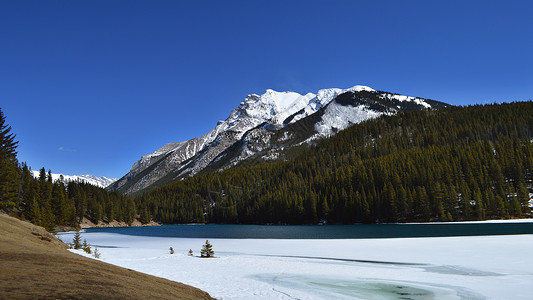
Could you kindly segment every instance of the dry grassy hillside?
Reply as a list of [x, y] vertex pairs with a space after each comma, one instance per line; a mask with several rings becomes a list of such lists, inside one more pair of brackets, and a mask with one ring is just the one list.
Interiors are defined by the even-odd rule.
[[4, 214], [0, 214], [0, 299], [173, 299], [212, 299], [207, 293], [195, 288], [179, 283], [129, 270], [87, 258], [68, 252], [65, 245], [54, 236], [41, 227], [15, 219]]

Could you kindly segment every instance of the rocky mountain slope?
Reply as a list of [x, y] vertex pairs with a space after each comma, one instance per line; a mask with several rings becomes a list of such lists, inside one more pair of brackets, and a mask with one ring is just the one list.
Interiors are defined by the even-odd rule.
[[310, 93], [303, 95], [293, 92], [277, 92], [269, 89], [262, 95], [253, 94], [246, 97], [225, 121], [219, 121], [216, 127], [203, 136], [186, 141], [167, 144], [153, 153], [144, 156], [134, 164], [129, 173], [108, 187], [126, 193], [134, 193], [153, 186], [159, 185], [196, 174], [206, 169], [213, 170], [225, 169], [247, 160], [262, 160], [283, 159], [284, 152], [289, 148], [310, 143], [318, 139], [329, 136], [351, 125], [385, 114], [393, 114], [402, 110], [434, 109], [448, 106], [441, 102], [378, 91], [366, 86], [355, 86], [348, 89], [333, 88], [320, 90], [316, 94]]

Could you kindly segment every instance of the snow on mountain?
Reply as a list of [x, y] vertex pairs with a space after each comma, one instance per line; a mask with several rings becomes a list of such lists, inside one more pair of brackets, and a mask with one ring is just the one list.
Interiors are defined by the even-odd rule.
[[390, 115], [396, 113], [401, 110], [420, 109], [432, 109], [431, 103], [437, 104], [440, 107], [442, 103], [430, 100], [414, 97], [376, 91], [367, 87], [358, 86], [343, 91], [337, 95], [351, 92], [355, 96], [359, 92], [371, 92], [376, 99], [366, 96], [362, 96], [365, 100], [353, 99], [351, 104], [346, 103], [342, 104], [338, 101], [332, 101], [325, 108], [321, 118], [315, 125], [316, 135], [312, 136], [310, 140], [329, 136], [354, 124], [360, 123], [368, 119], [376, 118], [384, 114]]
[[365, 86], [356, 86], [349, 89], [327, 89], [319, 91], [315, 97], [306, 108], [291, 116], [284, 123], [285, 127], [277, 128], [266, 125], [257, 127], [247, 131], [241, 140], [229, 148], [209, 164], [210, 170], [225, 170], [247, 160], [256, 162], [282, 159], [286, 159], [284, 152], [292, 147], [312, 143], [316, 140], [330, 136], [355, 124], [384, 115], [391, 115], [401, 111], [422, 110], [432, 108], [441, 108], [448, 105], [441, 102], [425, 99], [405, 96], [377, 91]]
[[[315, 125], [316, 134], [312, 136], [307, 140], [328, 136], [351, 125], [367, 119], [376, 117], [384, 113], [394, 113], [407, 104], [428, 109], [432, 107], [423, 99], [377, 91], [367, 86], [358, 85], [347, 89], [332, 88], [319, 90], [316, 94], [308, 93], [304, 95], [294, 92], [279, 92], [269, 89], [262, 95], [250, 94], [230, 114], [226, 120], [218, 122], [214, 128], [204, 135], [187, 141], [170, 143], [147, 155], [142, 156], [140, 160], [134, 163], [129, 173], [111, 185], [109, 189], [117, 189], [123, 192], [132, 193], [139, 191], [165, 178], [171, 181], [193, 175], [204, 169], [231, 146], [242, 139], [245, 134], [251, 133], [246, 139], [246, 154], [241, 159], [251, 156], [260, 149], [265, 149], [270, 147], [268, 140], [272, 131], [278, 130], [312, 115], [325, 108], [322, 118]], [[351, 105], [345, 105], [338, 103], [331, 103], [336, 97], [349, 92], [353, 94], [362, 93], [370, 93], [374, 99], [380, 99], [386, 102], [394, 103], [398, 108], [377, 111], [368, 104], [363, 103]], [[250, 138], [255, 143], [247, 143]], [[271, 157], [275, 158], [277, 154], [273, 153]], [[380, 102], [379, 107], [384, 107]]]
[[236, 121], [235, 117], [240, 117], [242, 113], [247, 116], [252, 118], [259, 124], [266, 121], [272, 124], [276, 124], [281, 125], [286, 118], [302, 109], [309, 104], [310, 101], [317, 96], [311, 93], [303, 95], [293, 92], [279, 92], [269, 89], [261, 96], [253, 94], [248, 96], [245, 101], [241, 103], [236, 113], [233, 117], [230, 122], [234, 122]]
[[289, 123], [293, 123], [310, 115], [316, 112], [328, 104], [337, 96], [343, 93], [348, 92], [356, 92], [365, 91], [374, 92], [375, 90], [369, 87], [360, 85], [357, 85], [353, 87], [348, 89], [331, 88], [319, 90], [304, 108], [301, 112], [293, 116]]
[[334, 102], [325, 108], [324, 114], [319, 122], [315, 126], [317, 133], [313, 138], [324, 136], [329, 136], [335, 133], [335, 131], [344, 129], [354, 124], [360, 123], [365, 120], [378, 117], [384, 113], [368, 109], [362, 106], [344, 106]]
[[[98, 177], [93, 175], [72, 175], [56, 174], [52, 173], [52, 179], [55, 183], [55, 181], [60, 180], [62, 175], [64, 182], [75, 181], [80, 181], [104, 188], [108, 186], [117, 180], [117, 178]], [[39, 178], [39, 171], [32, 171], [32, 173], [35, 178]]]
[[[269, 122], [275, 124], [282, 124], [283, 120], [289, 116], [305, 107], [315, 95], [310, 93], [306, 95], [302, 95], [292, 92], [278, 92], [269, 89], [262, 95], [251, 94], [244, 99], [236, 109], [231, 112], [228, 118], [224, 121], [219, 121], [215, 128], [204, 135], [184, 142], [170, 143], [150, 154], [142, 156], [140, 160], [133, 165], [131, 170], [125, 177], [131, 178], [153, 165], [157, 164], [153, 172], [155, 176], [145, 179], [139, 185], [151, 184], [163, 176], [167, 174], [169, 170], [192, 157], [204, 149], [218, 139], [218, 144], [221, 147], [213, 147], [210, 153], [204, 153], [204, 161], [209, 161], [235, 141], [240, 139], [244, 133], [250, 129], [255, 127], [264, 122]], [[118, 188], [122, 187], [128, 180], [122, 180], [116, 183]], [[164, 156], [170, 156], [167, 162], [158, 163]]]
[[423, 100], [415, 97], [401, 95], [386, 93], [385, 93], [380, 96], [382, 99], [395, 100], [402, 102], [413, 102], [419, 105], [421, 105], [427, 108], [431, 108], [431, 105]]

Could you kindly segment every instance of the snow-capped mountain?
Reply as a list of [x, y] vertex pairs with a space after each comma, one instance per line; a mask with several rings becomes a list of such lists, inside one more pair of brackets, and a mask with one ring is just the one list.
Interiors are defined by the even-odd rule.
[[[64, 182], [73, 181], [80, 181], [104, 188], [108, 186], [117, 180], [117, 178], [98, 177], [93, 175], [70, 175], [58, 174], [52, 173], [52, 179], [54, 182], [62, 177]], [[32, 171], [32, 173], [35, 178], [39, 178], [40, 171]]]
[[333, 135], [337, 132], [357, 123], [384, 115], [390, 115], [402, 111], [422, 110], [442, 108], [449, 105], [437, 101], [376, 91], [366, 87], [358, 87], [346, 90], [342, 90], [330, 101], [317, 111], [302, 118], [297, 115], [290, 116], [298, 118], [296, 122], [289, 122], [282, 128], [272, 130], [272, 127], [267, 124], [251, 129], [237, 142], [217, 157], [209, 166], [209, 170], [223, 170], [234, 166], [242, 162], [252, 161], [257, 162], [280, 159], [285, 159], [285, 153], [295, 146], [313, 143], [317, 140]]
[[[276, 159], [285, 147], [304, 143], [329, 136], [353, 124], [384, 114], [393, 114], [400, 110], [440, 108], [447, 105], [441, 102], [377, 91], [369, 87], [360, 85], [347, 89], [334, 88], [319, 90], [316, 94], [310, 93], [303, 95], [293, 92], [279, 92], [269, 89], [263, 95], [250, 94], [233, 110], [225, 121], [219, 121], [215, 127], [203, 136], [186, 141], [167, 144], [151, 154], [143, 156], [134, 164], [131, 171], [108, 188], [128, 193], [133, 193], [159, 183], [164, 183], [196, 174], [206, 168], [225, 169], [244, 160], [261, 154], [261, 159]], [[333, 101], [341, 96], [343, 100]]]

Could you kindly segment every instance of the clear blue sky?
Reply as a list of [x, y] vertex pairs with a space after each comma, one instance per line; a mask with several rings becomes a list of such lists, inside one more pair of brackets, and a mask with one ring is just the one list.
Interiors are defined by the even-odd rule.
[[346, 88], [359, 84], [371, 86], [375, 89], [434, 99], [457, 105], [533, 99], [533, 1], [261, 1], [140, 1], [124, 0], [58, 1], [0, 1], [0, 105], [19, 140], [19, 161], [25, 161], [34, 169], [44, 167], [58, 173], [121, 177], [141, 155], [150, 153], [167, 143], [185, 140], [204, 134], [225, 118], [250, 93], [262, 94], [267, 88], [305, 93], [333, 87]]

